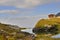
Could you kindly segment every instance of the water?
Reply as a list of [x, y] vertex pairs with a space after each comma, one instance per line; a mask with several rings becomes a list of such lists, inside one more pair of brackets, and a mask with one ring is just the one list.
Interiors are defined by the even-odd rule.
[[33, 34], [32, 29], [24, 29], [26, 30], [22, 30], [20, 31], [27, 32], [28, 32]]

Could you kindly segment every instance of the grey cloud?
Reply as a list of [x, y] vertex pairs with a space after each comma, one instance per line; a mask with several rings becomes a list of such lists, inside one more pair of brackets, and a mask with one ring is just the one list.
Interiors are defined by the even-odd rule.
[[34, 7], [35, 6], [44, 4], [54, 2], [60, 2], [60, 0], [0, 0], [0, 5], [4, 5], [7, 6], [5, 5], [12, 6], [16, 6], [18, 8], [25, 8]]
[[29, 16], [22, 17], [18, 17], [12, 18], [14, 17], [8, 18], [4, 18], [0, 19], [0, 20], [2, 23], [13, 24], [17, 25], [21, 27], [22, 25], [22, 27], [33, 28], [37, 21], [41, 19], [39, 18], [46, 18], [46, 14], [45, 16], [43, 15], [41, 16], [31, 16], [33, 17]]
[[7, 13], [14, 14], [18, 13], [18, 10], [0, 10], [0, 14], [3, 13]]

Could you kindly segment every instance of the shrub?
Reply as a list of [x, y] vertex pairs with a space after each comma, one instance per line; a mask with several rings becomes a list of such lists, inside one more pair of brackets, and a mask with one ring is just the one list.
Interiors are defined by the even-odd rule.
[[34, 32], [32, 33], [39, 34], [58, 34], [58, 30], [57, 25], [53, 25], [50, 27], [45, 27], [35, 28], [34, 27], [32, 31]]

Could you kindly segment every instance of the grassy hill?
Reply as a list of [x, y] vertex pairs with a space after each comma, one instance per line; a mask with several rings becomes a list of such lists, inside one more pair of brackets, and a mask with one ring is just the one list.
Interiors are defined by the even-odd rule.
[[9, 33], [21, 31], [22, 30], [27, 28], [20, 28], [20, 27], [15, 25], [5, 24], [0, 23], [0, 30], [1, 30], [5, 31]]
[[55, 35], [60, 34], [60, 18], [52, 18], [50, 19], [40, 19], [35, 26], [32, 31], [36, 34], [36, 36], [35, 40], [60, 40], [60, 38], [55, 39], [57, 38], [51, 38], [51, 36]]
[[[51, 19], [43, 19], [39, 20], [35, 26], [36, 28], [37, 26], [37, 28], [42, 26], [45, 25], [54, 25], [55, 24], [60, 25], [60, 18], [53, 18]], [[59, 26], [59, 28], [60, 28], [60, 27]]]
[[[57, 27], [59, 34], [60, 32], [60, 18], [52, 18], [50, 19], [43, 19], [39, 20], [35, 26], [35, 28], [42, 28], [52, 26], [56, 26], [56, 29]], [[53, 29], [52, 28], [52, 30], [53, 30]]]
[[[34, 35], [27, 32], [22, 32], [21, 30], [27, 29], [25, 28], [21, 28], [15, 25], [5, 24], [0, 23], [0, 40], [8, 40], [6, 39], [11, 40], [23, 40], [27, 39], [25, 40], [33, 39], [32, 35], [33, 37]], [[5, 37], [9, 36], [8, 37], [8, 38]]]

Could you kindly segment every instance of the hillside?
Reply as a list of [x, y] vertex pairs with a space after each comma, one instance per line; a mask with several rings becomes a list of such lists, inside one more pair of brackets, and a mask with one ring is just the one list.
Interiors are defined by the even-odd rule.
[[60, 33], [60, 18], [53, 18], [49, 19], [43, 19], [39, 20], [35, 26], [32, 31], [36, 34], [50, 34], [55, 35]]
[[27, 28], [20, 28], [20, 27], [15, 25], [5, 24], [0, 23], [0, 30], [1, 30], [5, 31], [9, 33], [21, 31], [22, 30]]
[[[22, 32], [21, 30], [27, 29], [25, 28], [21, 28], [15, 25], [5, 24], [0, 23], [0, 40], [8, 40], [6, 39], [11, 40], [26, 40], [24, 39], [29, 40], [29, 39], [33, 40], [34, 35], [26, 32]], [[8, 39], [7, 37], [8, 35]]]
[[39, 20], [35, 26], [35, 27], [39, 28], [38, 27], [45, 25], [49, 25], [60, 24], [60, 18], [53, 18], [51, 19], [43, 19]]
[[35, 26], [32, 31], [33, 31], [34, 34], [35, 32], [36, 36], [35, 40], [41, 40], [39, 39], [44, 40], [60, 40], [60, 38], [55, 39], [57, 38], [52, 38], [50, 37], [58, 34], [60, 34], [60, 18], [51, 18], [49, 19], [40, 19]]

